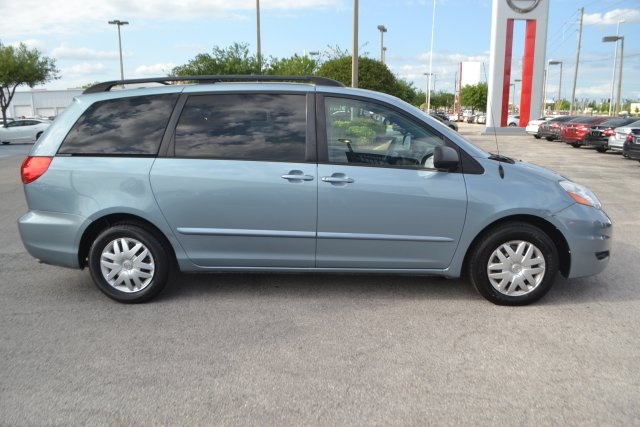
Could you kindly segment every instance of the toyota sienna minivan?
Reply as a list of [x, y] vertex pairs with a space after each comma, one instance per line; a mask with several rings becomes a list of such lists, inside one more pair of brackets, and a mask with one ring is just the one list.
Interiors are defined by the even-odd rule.
[[27, 252], [44, 263], [78, 269], [88, 268], [97, 287], [111, 299], [127, 303], [148, 301], [163, 289], [173, 268], [186, 272], [288, 272], [426, 275], [456, 278], [464, 275], [483, 297], [496, 304], [521, 305], [536, 301], [550, 289], [558, 273], [570, 278], [599, 274], [609, 262], [612, 225], [595, 194], [583, 185], [536, 165], [485, 152], [427, 114], [394, 97], [372, 91], [349, 88], [326, 78], [278, 76], [201, 76], [104, 82], [89, 88], [71, 104], [36, 143], [20, 169], [29, 210], [17, 222]]

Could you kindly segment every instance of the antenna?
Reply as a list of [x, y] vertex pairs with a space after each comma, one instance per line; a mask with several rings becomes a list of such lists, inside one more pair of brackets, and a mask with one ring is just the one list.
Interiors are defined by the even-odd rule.
[[[493, 135], [495, 140], [497, 153], [497, 157], [500, 158], [499, 142], [497, 137], [497, 133], [495, 123], [495, 116], [493, 112], [493, 104], [487, 106], [491, 111], [490, 118], [491, 116], [491, 126], [493, 130]], [[498, 163], [498, 168], [499, 174], [502, 180], [504, 177], [504, 169], [500, 160]], [[482, 65], [485, 81], [489, 81], [488, 80], [486, 69], [484, 61]]]

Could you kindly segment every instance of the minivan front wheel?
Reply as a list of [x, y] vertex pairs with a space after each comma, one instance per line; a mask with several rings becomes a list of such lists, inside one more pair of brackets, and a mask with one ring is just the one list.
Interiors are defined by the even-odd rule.
[[548, 235], [538, 228], [525, 223], [509, 223], [492, 230], [486, 234], [472, 250], [468, 267], [468, 271], [471, 282], [479, 293], [491, 302], [501, 305], [525, 305], [537, 301], [549, 291], [555, 279], [559, 266], [559, 257], [556, 247]]
[[89, 251], [89, 265], [91, 276], [98, 289], [114, 300], [125, 303], [136, 303], [148, 301], [157, 295], [165, 286], [169, 276], [169, 257], [161, 242], [156, 238], [154, 234], [139, 226], [131, 224], [117, 224], [103, 231], [94, 241]]

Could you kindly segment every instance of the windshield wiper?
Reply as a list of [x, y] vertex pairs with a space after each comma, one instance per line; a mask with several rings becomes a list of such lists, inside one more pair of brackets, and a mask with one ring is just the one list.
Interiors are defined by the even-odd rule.
[[515, 160], [509, 157], [503, 155], [491, 153], [488, 154], [490, 154], [489, 159], [496, 161], [501, 162], [512, 164], [514, 164]]

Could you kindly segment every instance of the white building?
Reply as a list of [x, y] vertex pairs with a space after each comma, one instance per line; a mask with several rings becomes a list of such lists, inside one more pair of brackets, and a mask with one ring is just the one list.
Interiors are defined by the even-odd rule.
[[7, 113], [7, 117], [17, 118], [24, 117], [45, 117], [56, 116], [62, 112], [66, 107], [70, 105], [74, 98], [82, 93], [83, 89], [68, 89], [66, 90], [40, 90], [16, 91], [11, 103], [8, 108]]

